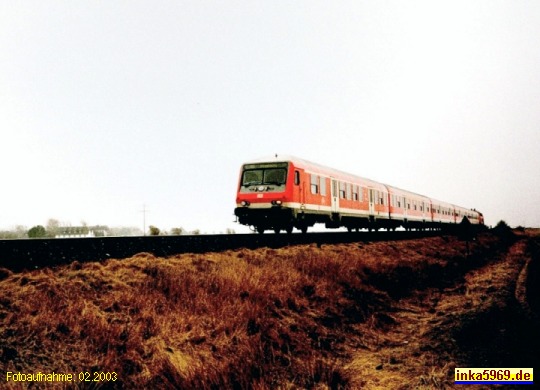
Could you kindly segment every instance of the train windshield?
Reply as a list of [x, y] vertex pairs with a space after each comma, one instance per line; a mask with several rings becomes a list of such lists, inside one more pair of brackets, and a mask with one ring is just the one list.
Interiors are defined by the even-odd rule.
[[242, 186], [261, 185], [282, 185], [286, 183], [287, 169], [288, 163], [268, 163], [266, 164], [245, 164], [242, 179]]

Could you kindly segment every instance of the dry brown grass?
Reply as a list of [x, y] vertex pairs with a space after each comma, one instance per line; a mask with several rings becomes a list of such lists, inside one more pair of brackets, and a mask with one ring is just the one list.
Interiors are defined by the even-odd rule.
[[[465, 243], [449, 236], [400, 242], [312, 246], [305, 245], [279, 249], [240, 250], [217, 253], [179, 255], [164, 260], [145, 252], [126, 260], [112, 260], [102, 263], [74, 263], [69, 266], [17, 274], [0, 272], [0, 365], [2, 371], [43, 372], [116, 371], [120, 379], [113, 387], [138, 388], [247, 388], [260, 389], [283, 388], [389, 388], [397, 383], [424, 388], [444, 387], [453, 368], [450, 360], [452, 351], [442, 355], [436, 350], [422, 350], [424, 339], [409, 340], [416, 324], [424, 324], [423, 331], [429, 338], [430, 320], [422, 314], [447, 310], [442, 298], [445, 289], [451, 291], [471, 271], [490, 264], [501, 250], [496, 237], [485, 235], [471, 245], [468, 256]], [[412, 374], [406, 375], [409, 359], [416, 361]]]

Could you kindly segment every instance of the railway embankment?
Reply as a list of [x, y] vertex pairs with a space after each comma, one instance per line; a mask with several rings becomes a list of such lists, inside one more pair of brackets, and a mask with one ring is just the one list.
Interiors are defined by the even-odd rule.
[[337, 244], [303, 244], [280, 247], [247, 248], [204, 253], [189, 253], [160, 257], [144, 252], [124, 260], [112, 259], [100, 262], [76, 262], [51, 268], [17, 272], [3, 270], [0, 277], [0, 372], [115, 372], [117, 380], [97, 384], [109, 388], [332, 388], [452, 388], [454, 367], [537, 367], [540, 359], [535, 321], [521, 303], [518, 291], [523, 288], [524, 301], [533, 314], [537, 304], [529, 287], [535, 285], [538, 237], [526, 234], [503, 236], [485, 232], [469, 243], [450, 236], [383, 242], [360, 241]]

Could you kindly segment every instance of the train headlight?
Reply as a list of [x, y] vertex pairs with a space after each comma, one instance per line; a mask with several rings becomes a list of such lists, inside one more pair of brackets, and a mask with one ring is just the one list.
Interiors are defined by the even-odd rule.
[[250, 204], [248, 201], [244, 200], [242, 202], [241, 200], [241, 205], [245, 207], [249, 206]]
[[282, 204], [282, 201], [280, 200], [273, 200], [271, 203], [274, 205], [278, 205], [278, 206]]

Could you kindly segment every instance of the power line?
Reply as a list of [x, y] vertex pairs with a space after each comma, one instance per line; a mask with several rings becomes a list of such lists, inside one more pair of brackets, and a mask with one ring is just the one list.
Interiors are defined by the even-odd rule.
[[150, 211], [147, 209], [145, 204], [143, 204], [143, 210], [141, 210], [139, 211], [143, 213], [143, 235], [146, 236], [146, 213]]

